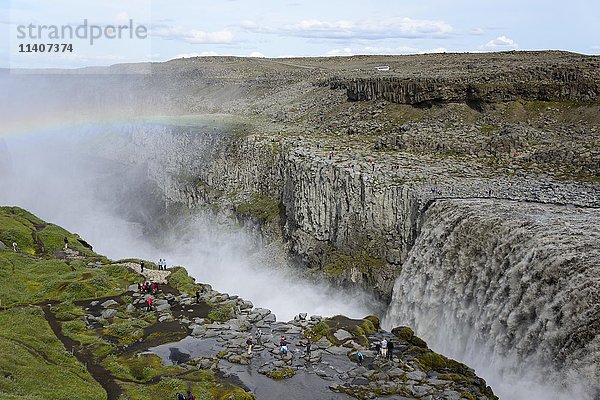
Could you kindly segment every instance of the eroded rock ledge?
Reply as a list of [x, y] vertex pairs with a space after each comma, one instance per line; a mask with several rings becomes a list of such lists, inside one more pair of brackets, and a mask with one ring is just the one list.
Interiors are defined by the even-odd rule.
[[[278, 321], [269, 309], [254, 307], [250, 301], [213, 290], [209, 285], [201, 285], [200, 302], [187, 293], [167, 293], [157, 307], [160, 322], [177, 321], [189, 329], [191, 336], [180, 341], [151, 348], [148, 352], [160, 355], [166, 363], [176, 363], [182, 366], [218, 371], [226, 377], [235, 378], [248, 390], [256, 393], [262, 388], [262, 398], [274, 398], [281, 387], [276, 381], [286, 380], [287, 399], [303, 398], [301, 393], [294, 393], [294, 387], [311, 386], [311, 396], [329, 393], [328, 398], [332, 396], [331, 391], [360, 399], [375, 398], [379, 396], [398, 395], [411, 399], [429, 399], [441, 396], [445, 399], [497, 399], [491, 388], [468, 367], [434, 352], [408, 327], [398, 327], [389, 332], [381, 329], [377, 316], [369, 316], [361, 320], [355, 320], [342, 316], [327, 318], [315, 315], [311, 316], [301, 313], [289, 322]], [[387, 360], [376, 353], [373, 346], [384, 338], [395, 345], [392, 356]], [[256, 340], [257, 328], [262, 330], [261, 339], [249, 354], [246, 340], [250, 335]], [[197, 316], [198, 304], [210, 305], [212, 311], [203, 317]], [[288, 342], [289, 354], [280, 355], [279, 341], [282, 336]], [[131, 287], [134, 304], [144, 302], [143, 295]], [[361, 367], [355, 363], [358, 350], [367, 357]], [[313, 343], [310, 357], [306, 352], [306, 340], [310, 337]], [[255, 371], [265, 377], [256, 377]]]

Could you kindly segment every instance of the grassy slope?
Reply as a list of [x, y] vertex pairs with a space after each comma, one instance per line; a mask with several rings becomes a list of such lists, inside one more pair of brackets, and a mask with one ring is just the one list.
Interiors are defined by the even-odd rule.
[[74, 393], [78, 393], [78, 397], [93, 400], [106, 399], [106, 394], [102, 388], [90, 375], [82, 364], [78, 362], [76, 358], [66, 352], [64, 347], [51, 330], [40, 308], [36, 306], [13, 308], [0, 312], [0, 377], [0, 399], [72, 399]]
[[[107, 259], [94, 253], [79, 242], [78, 237], [55, 225], [48, 223], [17, 207], [0, 207], [0, 240], [10, 248], [0, 250], [0, 327], [0, 399], [70, 399], [74, 397], [89, 399], [107, 399], [107, 393], [76, 358], [67, 352], [62, 342], [55, 336], [38, 304], [55, 301], [50, 309], [61, 326], [62, 334], [78, 343], [82, 353], [90, 356], [90, 362], [103, 365], [123, 390], [119, 399], [161, 400], [174, 397], [175, 392], [190, 387], [199, 399], [253, 399], [251, 395], [238, 388], [221, 381], [210, 371], [189, 372], [179, 367], [164, 367], [157, 357], [145, 357], [142, 364], [137, 353], [124, 353], [124, 345], [130, 344], [135, 331], [157, 324], [155, 313], [127, 313], [124, 305], [118, 307], [119, 315], [98, 329], [87, 329], [84, 318], [85, 310], [73, 302], [111, 296], [120, 296], [126, 305], [128, 301], [122, 289], [139, 280], [139, 276], [118, 265], [110, 265]], [[172, 275], [172, 283], [176, 289], [194, 292], [197, 287], [184, 269], [179, 269]], [[61, 251], [66, 236], [69, 240], [69, 247], [83, 255], [84, 259], [66, 259]], [[86, 267], [90, 261], [100, 261], [105, 264], [96, 268]], [[18, 242], [19, 253], [12, 252], [12, 241]], [[163, 341], [169, 341], [170, 337], [166, 334]]]

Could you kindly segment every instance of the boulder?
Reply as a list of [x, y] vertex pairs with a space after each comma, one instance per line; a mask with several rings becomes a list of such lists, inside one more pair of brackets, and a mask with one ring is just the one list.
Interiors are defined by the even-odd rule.
[[253, 313], [255, 313], [259, 314], [261, 318], [263, 318], [269, 314], [271, 314], [271, 311], [267, 309], [263, 308], [255, 308], [253, 311]]
[[133, 284], [127, 287], [129, 288], [127, 290], [131, 292], [137, 292], [138, 290], [138, 286], [137, 284]]
[[115, 300], [110, 299], [100, 304], [104, 308], [108, 308], [114, 306], [118, 306], [119, 302], [118, 304]]
[[105, 319], [114, 317], [117, 313], [118, 311], [115, 309], [105, 309], [107, 310], [103, 310], [101, 316]]
[[202, 335], [207, 331], [201, 326], [198, 326], [194, 327], [191, 334], [193, 336], [197, 336]]
[[313, 346], [316, 348], [321, 349], [326, 349], [332, 346], [330, 342], [328, 341], [326, 337], [321, 337], [318, 341], [314, 342]]
[[325, 350], [328, 353], [334, 355], [347, 355], [349, 351], [349, 349], [344, 347], [331, 346]]
[[348, 339], [352, 338], [352, 334], [347, 331], [343, 329], [339, 329], [334, 333], [334, 337], [340, 341], [344, 341]]
[[408, 380], [421, 381], [425, 379], [426, 378], [426, 374], [424, 372], [415, 370], [417, 371], [412, 371], [406, 374]]
[[166, 304], [162, 304], [157, 306], [155, 310], [159, 312], [170, 311], [171, 307], [167, 302]]
[[273, 314], [268, 314], [263, 318], [263, 322], [268, 323], [272, 323], [276, 321], [276, 316]]

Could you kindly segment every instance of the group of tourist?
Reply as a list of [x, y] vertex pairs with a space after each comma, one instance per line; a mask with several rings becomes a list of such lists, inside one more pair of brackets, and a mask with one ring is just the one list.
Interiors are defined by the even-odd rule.
[[150, 294], [155, 296], [158, 293], [159, 289], [159, 285], [157, 282], [153, 282], [145, 281], [146, 282], [138, 283], [138, 289], [141, 293], [145, 293]]
[[190, 390], [189, 391], [188, 389], [187, 394], [180, 393], [176, 393], [176, 400], [196, 400], [195, 396], [192, 394]]
[[157, 264], [158, 269], [161, 270], [166, 270], [168, 265], [166, 259], [164, 259], [160, 258]]
[[389, 341], [389, 342], [384, 338], [382, 341], [374, 343], [376, 355], [376, 357], [380, 356], [386, 359], [392, 360], [393, 355], [394, 346], [393, 342]]

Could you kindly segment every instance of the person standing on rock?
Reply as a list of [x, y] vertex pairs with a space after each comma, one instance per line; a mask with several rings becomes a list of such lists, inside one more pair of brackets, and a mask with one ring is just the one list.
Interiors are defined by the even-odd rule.
[[256, 342], [258, 345], [262, 345], [262, 330], [259, 328], [258, 327], [256, 334]]
[[253, 340], [252, 336], [249, 336], [246, 342], [247, 346], [248, 346], [248, 350], [247, 351], [248, 355], [251, 355], [252, 353], [253, 344]]
[[287, 342], [284, 336], [282, 336], [280, 340], [280, 353], [282, 356], [282, 357], [288, 354], [288, 351]]
[[148, 296], [147, 301], [147, 311], [152, 311], [152, 306], [153, 300], [151, 296]]
[[141, 261], [140, 263], [141, 273], [145, 272], [144, 271], [144, 267], [145, 265], [144, 261]]
[[381, 342], [381, 356], [385, 359], [387, 358], [388, 344], [387, 340], [384, 338]]
[[306, 355], [309, 360], [311, 357], [311, 344], [312, 346], [311, 338], [309, 337], [307, 338], [306, 349]]
[[13, 250], [14, 252], [18, 252], [17, 243], [15, 242], [12, 243]]
[[361, 351], [357, 351], [356, 355], [357, 357], [357, 366], [362, 366], [363, 361], [365, 357], [364, 356]]
[[381, 352], [381, 346], [380, 342], [375, 342], [375, 357], [378, 358], [378, 357]]
[[198, 305], [200, 298], [200, 291], [198, 290], [196, 290], [195, 294], [196, 302]]
[[387, 355], [389, 360], [392, 360], [393, 356], [394, 344], [392, 341], [389, 341], [387, 345]]
[[163, 259], [163, 270], [166, 270], [167, 268], [167, 263], [166, 259]]
[[68, 239], [65, 235], [64, 240], [64, 250], [67, 250], [69, 241], [68, 240]]

